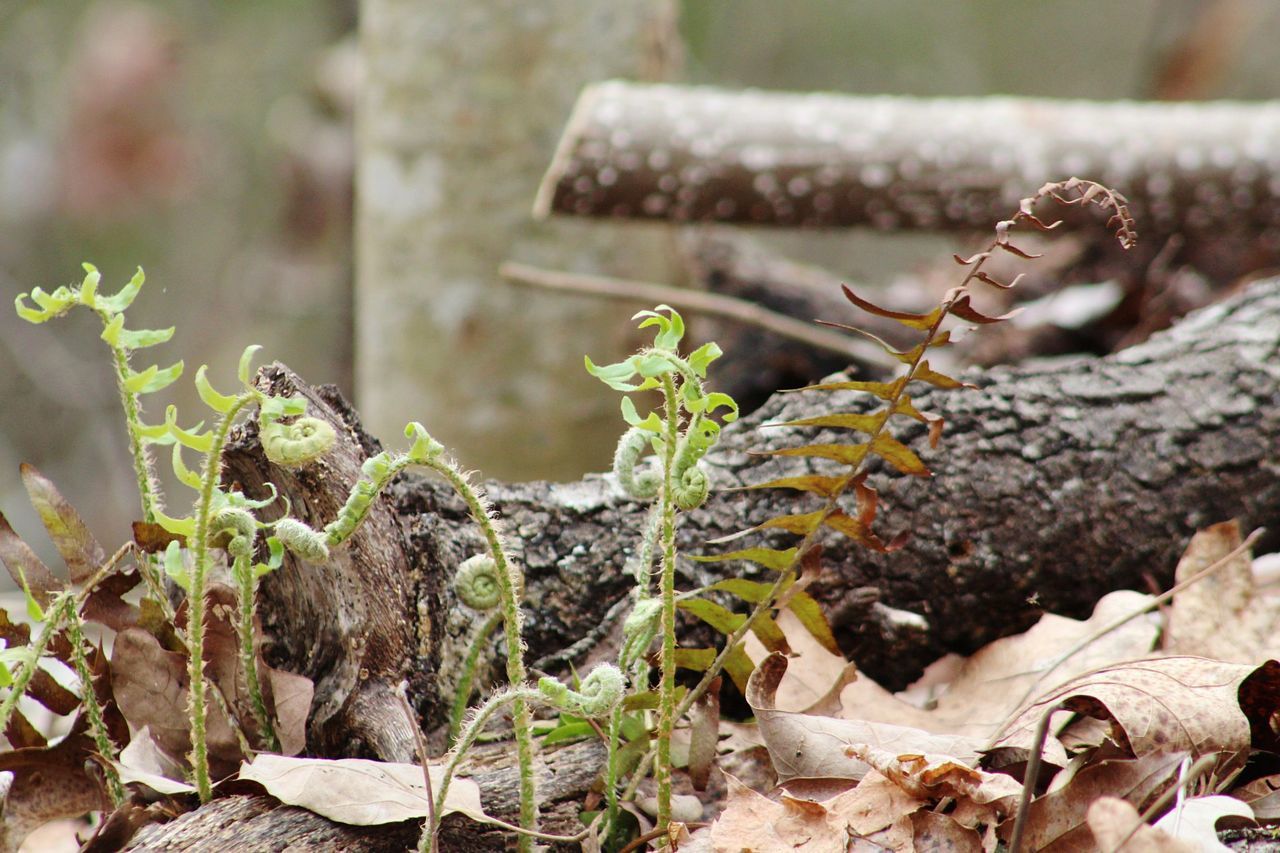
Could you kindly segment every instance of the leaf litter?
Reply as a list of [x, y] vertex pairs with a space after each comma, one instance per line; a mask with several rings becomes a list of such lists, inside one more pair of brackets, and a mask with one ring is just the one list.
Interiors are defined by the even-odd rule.
[[[1029, 800], [1020, 846], [1024, 850], [1219, 850], [1215, 831], [1257, 819], [1280, 823], [1280, 773], [1238, 785], [1251, 754], [1280, 751], [1273, 720], [1280, 719], [1280, 664], [1273, 660], [1278, 609], [1267, 597], [1236, 523], [1208, 527], [1194, 537], [1177, 569], [1177, 583], [1192, 582], [1174, 596], [1166, 613], [1155, 612], [1158, 598], [1127, 590], [1101, 598], [1088, 621], [1048, 615], [1024, 634], [998, 640], [951, 668], [950, 682], [923, 708], [857, 675], [855, 666], [815, 643], [785, 609], [776, 619], [792, 650], [790, 658], [748, 643], [756, 668], [746, 694], [780, 783], [770, 791], [754, 791], [733, 778], [723, 810], [711, 827], [692, 834], [715, 850], [991, 849], [1010, 844], [1038, 724], [1049, 713], [1042, 765]], [[1186, 768], [1198, 758], [1205, 771], [1191, 779]], [[751, 739], [736, 729], [735, 738], [747, 745]]]

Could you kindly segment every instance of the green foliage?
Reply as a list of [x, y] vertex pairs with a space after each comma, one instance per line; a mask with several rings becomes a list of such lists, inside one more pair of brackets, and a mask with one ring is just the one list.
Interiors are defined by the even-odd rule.
[[[620, 662], [636, 684], [647, 686], [648, 665], [643, 656], [654, 639], [660, 640], [656, 775], [658, 786], [658, 819], [661, 826], [669, 820], [671, 804], [671, 734], [677, 719], [675, 669], [689, 664], [689, 656], [675, 646], [676, 595], [674, 585], [676, 560], [675, 531], [677, 512], [697, 509], [708, 497], [711, 481], [699, 462], [719, 437], [721, 426], [738, 418], [738, 405], [726, 394], [706, 391], [703, 385], [709, 365], [722, 354], [717, 344], [707, 343], [683, 357], [678, 350], [686, 328], [680, 314], [662, 304], [655, 310], [636, 313], [640, 329], [655, 328], [653, 344], [621, 362], [598, 367], [586, 357], [586, 370], [625, 396], [658, 388], [662, 396], [662, 410], [641, 415], [631, 395], [622, 397], [621, 413], [629, 428], [620, 440], [614, 459], [614, 474], [620, 486], [634, 499], [657, 502], [646, 526], [636, 577], [636, 605], [625, 625]], [[607, 805], [604, 833], [608, 835], [618, 816], [617, 790], [623, 721], [620, 708], [610, 716], [609, 761], [605, 786]], [[733, 616], [712, 602], [689, 599], [680, 604], [720, 627], [733, 622]], [[657, 600], [651, 599], [647, 579], [656, 533], [661, 559]], [[654, 457], [638, 472], [643, 452], [651, 447]]]
[[[305, 400], [267, 395], [254, 385], [251, 361], [260, 347], [248, 346], [238, 362], [239, 390], [225, 394], [212, 385], [204, 364], [195, 372], [195, 386], [213, 425], [181, 426], [176, 406], [167, 406], [162, 423], [144, 422], [142, 398], [167, 388], [183, 374], [183, 362], [135, 369], [131, 362], [134, 352], [170, 341], [175, 330], [128, 329], [125, 314], [146, 281], [140, 269], [114, 297], [99, 293], [101, 275], [87, 263], [83, 281], [47, 292], [38, 287], [14, 300], [18, 315], [31, 323], [45, 323], [80, 306], [96, 313], [103, 323], [102, 337], [112, 355], [141, 501], [143, 522], [137, 529], [138, 543], [150, 542], [161, 557], [142, 552], [133, 559], [149, 589], [143, 604], [163, 614], [167, 627], [156, 629], [182, 643], [188, 663], [191, 734], [190, 772], [202, 800], [211, 796], [205, 724], [209, 709], [206, 679], [206, 596], [209, 576], [216, 563], [226, 562], [236, 590], [240, 666], [244, 673], [257, 730], [265, 748], [277, 748], [271, 715], [261, 689], [254, 628], [257, 587], [260, 579], [281, 566], [286, 549], [311, 562], [321, 562], [356, 529], [376, 494], [402, 468], [433, 452], [430, 442], [415, 432], [414, 452], [399, 458], [386, 453], [369, 461], [342, 513], [321, 532], [289, 517], [265, 525], [256, 513], [276, 501], [274, 486], [266, 499], [254, 500], [221, 482], [222, 455], [231, 428], [256, 407], [264, 454], [279, 465], [298, 466], [318, 459], [337, 439], [328, 422], [307, 416]], [[34, 674], [37, 661], [58, 632], [65, 629], [74, 653], [69, 661], [85, 681], [89, 674], [79, 641], [85, 616], [81, 608], [96, 601], [88, 588], [72, 597], [5, 523], [0, 528], [0, 556], [27, 593], [31, 617], [44, 620], [44, 629], [35, 644], [6, 648], [0, 658], [0, 678], [10, 687], [0, 712], [0, 725], [6, 724]], [[73, 583], [105, 570], [103, 552], [63, 497], [33, 469], [23, 468], [32, 502], [68, 566]], [[152, 450], [167, 446], [176, 481], [196, 492], [189, 511], [181, 516], [167, 513], [156, 483]], [[83, 703], [100, 752], [109, 758], [115, 754], [87, 683]], [[185, 631], [181, 628], [165, 588], [167, 582], [184, 592], [187, 604]], [[183, 454], [194, 450], [201, 460], [190, 468]], [[265, 546], [266, 559], [255, 559]], [[270, 533], [261, 544], [258, 533]]]

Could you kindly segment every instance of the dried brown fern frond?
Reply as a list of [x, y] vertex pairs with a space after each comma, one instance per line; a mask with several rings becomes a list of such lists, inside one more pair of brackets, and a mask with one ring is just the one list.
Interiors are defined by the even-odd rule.
[[[1021, 276], [1005, 283], [984, 272], [984, 263], [998, 251], [1029, 259], [1039, 257], [1014, 245], [1010, 235], [1019, 225], [1047, 232], [1060, 226], [1060, 221], [1046, 222], [1033, 213], [1037, 204], [1046, 198], [1065, 206], [1096, 206], [1112, 213], [1107, 223], [1125, 248], [1131, 248], [1138, 238], [1125, 196], [1094, 181], [1075, 178], [1043, 185], [1036, 193], [1020, 201], [1016, 214], [995, 226], [995, 235], [986, 249], [967, 258], [956, 255], [955, 261], [968, 269], [960, 284], [946, 292], [937, 308], [925, 313], [909, 313], [881, 307], [844, 287], [845, 296], [857, 308], [923, 333], [919, 344], [901, 351], [855, 326], [832, 322], [823, 323], [867, 337], [905, 366], [903, 374], [890, 381], [851, 380], [816, 384], [797, 391], [852, 391], [872, 396], [881, 402], [872, 412], [837, 411], [771, 425], [849, 430], [859, 441], [815, 443], [766, 451], [761, 455], [827, 459], [842, 466], [834, 472], [779, 478], [747, 488], [785, 488], [815, 495], [823, 501], [817, 509], [778, 516], [739, 533], [715, 541], [726, 542], [754, 532], [780, 530], [801, 537], [791, 548], [754, 547], [699, 559], [710, 562], [741, 560], [755, 563], [779, 574], [767, 593], [753, 591], [754, 610], [729, 637], [729, 641], [697, 688], [689, 693], [682, 705], [691, 705], [722, 666], [732, 659], [740, 681], [743, 654], [736, 646], [756, 622], [771, 620], [771, 610], [784, 594], [808, 612], [816, 612], [796, 583], [803, 567], [812, 563], [824, 529], [834, 530], [873, 551], [888, 552], [902, 548], [910, 531], [884, 539], [873, 530], [878, 508], [877, 492], [866, 483], [872, 458], [878, 457], [901, 474], [928, 478], [932, 473], [915, 451], [893, 436], [889, 423], [898, 415], [926, 424], [931, 448], [939, 445], [945, 421], [940, 414], [918, 410], [909, 391], [913, 381], [946, 390], [972, 386], [930, 367], [927, 352], [950, 344], [951, 332], [942, 327], [949, 317], [979, 325], [996, 324], [1013, 316], [1017, 311], [998, 316], [985, 315], [973, 306], [971, 293], [976, 282], [999, 289], [1013, 288]], [[801, 620], [824, 645], [835, 646], [829, 628], [820, 616]], [[841, 498], [852, 489], [855, 498], [852, 515], [841, 507]]]

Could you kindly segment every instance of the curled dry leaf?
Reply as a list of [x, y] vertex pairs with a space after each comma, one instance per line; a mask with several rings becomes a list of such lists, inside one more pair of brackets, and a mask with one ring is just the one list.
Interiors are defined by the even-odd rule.
[[[1242, 765], [1252, 745], [1268, 749], [1276, 741], [1268, 722], [1280, 708], [1280, 665], [1273, 661], [1258, 667], [1183, 656], [1160, 658], [1115, 665], [1078, 677], [1045, 695], [1024, 709], [1005, 729], [985, 763], [1029, 756], [1037, 723], [1048, 709], [1060, 703], [1073, 712], [1111, 722], [1111, 740], [1136, 758], [1152, 753], [1185, 752], [1195, 758], [1208, 753], [1221, 753], [1217, 771], [1219, 777]], [[1057, 739], [1049, 738], [1044, 759], [1059, 767], [1066, 766], [1066, 751]]]
[[143, 726], [120, 752], [118, 762], [112, 762], [124, 784], [140, 784], [160, 794], [170, 795], [195, 793], [197, 789], [184, 781], [183, 768], [156, 745], [148, 726]]
[[783, 791], [776, 801], [755, 792], [730, 775], [725, 775], [728, 793], [724, 810], [710, 828], [714, 851], [775, 851], [796, 849], [818, 853], [840, 853], [845, 850], [849, 839], [848, 820], [841, 813], [845, 797], [852, 799], [857, 791], [849, 791], [823, 802], [795, 797]]
[[[422, 768], [418, 765], [357, 759], [336, 760], [293, 758], [261, 753], [240, 769], [240, 779], [259, 783], [270, 794], [285, 804], [299, 806], [337, 822], [353, 825], [377, 825], [427, 817], [429, 809]], [[459, 812], [478, 822], [490, 821], [482, 808], [478, 784], [470, 780], [454, 777], [446, 796], [444, 814]], [[443, 780], [443, 766], [431, 765], [429, 769], [434, 790], [438, 790]]]
[[[1087, 818], [1091, 804], [1102, 797], [1121, 798], [1142, 810], [1176, 781], [1185, 753], [1179, 752], [1149, 753], [1139, 759], [1117, 759], [1092, 763], [1079, 770], [1067, 785], [1032, 801], [1027, 814], [1024, 841], [1024, 848], [1039, 851], [1071, 851], [1089, 848], [1091, 841], [1091, 832]], [[1013, 829], [1011, 820], [1000, 828], [1006, 840]]]
[[777, 687], [787, 669], [787, 658], [774, 652], [757, 667], [749, 682], [746, 697], [756, 715], [759, 727], [780, 781], [798, 777], [834, 777], [860, 779], [867, 773], [868, 764], [854, 752], [853, 745], [862, 744], [874, 746], [893, 754], [940, 754], [966, 764], [975, 764], [979, 742], [959, 736], [936, 735], [916, 729], [882, 723], [847, 720], [776, 710], [775, 699]]

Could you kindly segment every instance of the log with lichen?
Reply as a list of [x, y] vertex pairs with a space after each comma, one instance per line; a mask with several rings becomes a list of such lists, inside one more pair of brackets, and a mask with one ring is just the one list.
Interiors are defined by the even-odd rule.
[[726, 91], [713, 88], [647, 85], [613, 81], [587, 87], [580, 97], [536, 201], [537, 213], [790, 226], [868, 226], [880, 229], [966, 230], [987, 228], [1047, 177], [1077, 175], [1123, 190], [1147, 233], [1204, 232], [1249, 228], [1274, 250], [1280, 241], [1280, 103], [1135, 103], [1009, 98], [931, 99]]

